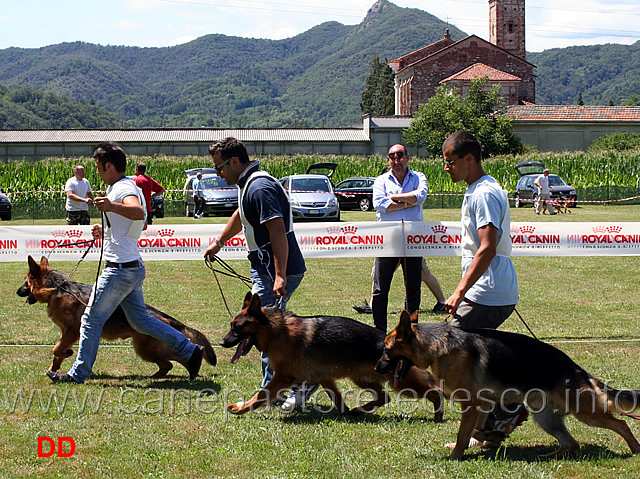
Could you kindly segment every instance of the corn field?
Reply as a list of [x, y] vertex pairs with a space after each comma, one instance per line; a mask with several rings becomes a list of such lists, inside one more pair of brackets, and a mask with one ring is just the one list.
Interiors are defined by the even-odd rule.
[[[606, 151], [595, 153], [532, 153], [516, 156], [501, 156], [488, 159], [483, 162], [485, 171], [496, 178], [502, 186], [510, 192], [514, 191], [519, 176], [513, 167], [520, 161], [534, 160], [543, 162], [552, 172], [559, 175], [578, 190], [578, 200], [604, 200], [619, 199], [636, 195], [640, 186], [640, 151], [631, 150], [622, 152]], [[90, 158], [53, 158], [34, 163], [20, 162], [0, 163], [0, 188], [8, 194], [13, 203], [30, 203], [35, 211], [52, 209], [64, 216], [64, 184], [72, 175], [72, 167], [77, 164], [83, 165], [95, 193], [107, 188], [96, 173], [94, 160]], [[261, 167], [276, 178], [292, 174], [305, 173], [309, 165], [318, 162], [336, 162], [338, 166], [332, 178], [334, 184], [351, 176], [378, 176], [388, 164], [383, 156], [339, 156], [299, 155], [295, 156], [270, 156], [260, 157]], [[135, 164], [141, 161], [147, 164], [147, 173], [165, 187], [165, 205], [184, 200], [183, 190], [185, 179], [184, 170], [199, 167], [212, 167], [210, 157], [171, 157], [161, 156], [145, 157], [129, 156], [127, 174], [133, 176]], [[412, 158], [410, 167], [427, 175], [430, 193], [462, 193], [466, 185], [452, 183], [439, 159]], [[431, 200], [430, 207], [452, 206], [446, 202]]]

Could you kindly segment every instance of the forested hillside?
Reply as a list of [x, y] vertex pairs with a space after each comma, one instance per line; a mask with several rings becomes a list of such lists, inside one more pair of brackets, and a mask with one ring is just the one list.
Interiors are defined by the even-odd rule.
[[[98, 45], [80, 42], [59, 44], [35, 49], [8, 48], [0, 51], [0, 85], [6, 86], [0, 92], [0, 128], [155, 127], [282, 127], [286, 126], [331, 127], [350, 126], [361, 121], [360, 103], [371, 61], [376, 57], [389, 60], [411, 52], [442, 38], [448, 24], [421, 10], [401, 8], [386, 0], [378, 0], [360, 24], [349, 26], [334, 22], [323, 23], [297, 36], [282, 40], [254, 39], [211, 34], [176, 47], [150, 48]], [[580, 93], [585, 104], [618, 104], [640, 91], [640, 43], [631, 46], [602, 45], [557, 49], [528, 54], [527, 60], [537, 65], [536, 98], [538, 104], [575, 104]], [[453, 39], [460, 39], [467, 35], [453, 26], [448, 26]]]
[[[349, 126], [362, 120], [359, 105], [373, 56], [392, 59], [441, 39], [447, 27], [446, 23], [421, 10], [401, 8], [385, 0], [375, 3], [364, 20], [356, 26], [346, 26], [336, 22], [324, 23], [294, 37], [278, 41], [213, 35], [204, 36], [186, 44], [164, 48], [146, 48], [97, 45], [77, 42], [32, 49], [11, 48], [0, 51], [0, 84], [41, 89], [77, 101], [92, 102], [114, 113], [129, 126], [170, 127], [232, 126], [253, 127], [277, 127], [294, 125], [320, 127]], [[450, 34], [457, 40], [466, 36], [461, 30], [450, 27]]]

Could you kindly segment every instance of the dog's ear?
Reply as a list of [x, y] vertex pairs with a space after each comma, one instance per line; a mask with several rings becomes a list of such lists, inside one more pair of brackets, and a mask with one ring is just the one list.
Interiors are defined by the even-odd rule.
[[412, 324], [417, 324], [418, 322], [418, 311], [416, 310], [415, 312], [410, 315], [410, 319]]
[[243, 301], [243, 309], [248, 307], [251, 301], [252, 295], [251, 291], [247, 292]]
[[31, 278], [36, 278], [40, 276], [41, 271], [40, 266], [34, 259], [30, 254], [28, 257], [29, 270], [29, 274]]
[[400, 317], [400, 320], [396, 329], [396, 338], [399, 340], [406, 340], [410, 339], [413, 335], [412, 322], [411, 317], [407, 311], [403, 310]]
[[251, 298], [250, 303], [248, 307], [248, 311], [251, 315], [255, 316], [262, 313], [262, 307], [260, 298], [258, 294], [253, 294]]
[[44, 267], [48, 267], [49, 265], [47, 257], [43, 255], [41, 258], [40, 265]]

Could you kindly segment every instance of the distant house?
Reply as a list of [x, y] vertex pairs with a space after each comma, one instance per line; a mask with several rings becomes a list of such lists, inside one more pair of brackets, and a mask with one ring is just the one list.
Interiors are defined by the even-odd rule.
[[473, 78], [488, 76], [490, 85], [501, 85], [502, 95], [507, 105], [535, 103], [535, 84], [534, 65], [526, 61], [525, 40], [525, 0], [489, 0], [490, 10], [490, 42], [473, 35], [455, 42], [447, 32], [441, 40], [389, 62], [390, 67], [395, 71], [395, 115], [412, 115], [416, 113], [419, 105], [427, 102], [435, 93], [437, 87], [441, 84], [458, 87], [464, 94]]

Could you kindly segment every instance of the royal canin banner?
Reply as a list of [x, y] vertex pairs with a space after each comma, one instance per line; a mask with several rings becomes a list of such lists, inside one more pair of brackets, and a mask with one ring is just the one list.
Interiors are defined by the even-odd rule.
[[[303, 254], [307, 258], [330, 257], [422, 256], [460, 256], [461, 231], [460, 222], [356, 222], [352, 223], [296, 223], [295, 232]], [[569, 256], [640, 255], [640, 223], [631, 222], [609, 223], [581, 223], [537, 222], [533, 223], [512, 223], [510, 234], [513, 246], [512, 256]], [[99, 239], [91, 245], [91, 226], [1, 226], [0, 231], [0, 262], [25, 261], [28, 254], [38, 259], [44, 255], [51, 260], [78, 261], [90, 246], [85, 259], [96, 261], [100, 259], [101, 243]], [[143, 260], [202, 260], [205, 250], [219, 235], [225, 225], [201, 224], [190, 225], [150, 225], [138, 241]], [[219, 255], [223, 259], [245, 259], [247, 254], [245, 236], [241, 233], [227, 242]]]

